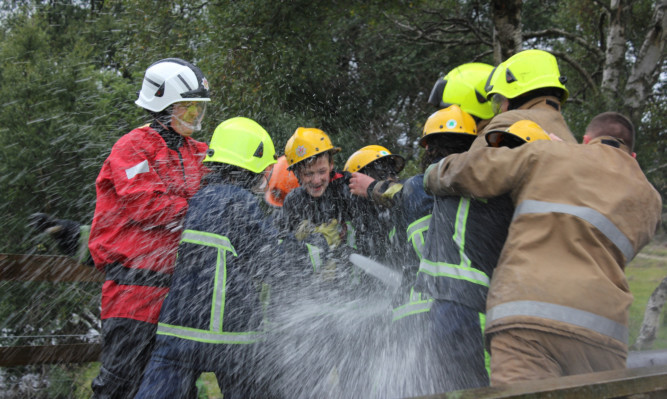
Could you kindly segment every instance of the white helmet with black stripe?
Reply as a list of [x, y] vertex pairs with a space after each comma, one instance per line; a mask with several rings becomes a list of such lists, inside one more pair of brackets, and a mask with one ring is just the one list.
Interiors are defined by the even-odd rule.
[[208, 82], [199, 68], [188, 62], [178, 58], [167, 58], [154, 63], [146, 70], [141, 89], [138, 93], [138, 99], [134, 102], [139, 106], [153, 112], [160, 112], [173, 103], [185, 101], [201, 101], [206, 102], [210, 101]]

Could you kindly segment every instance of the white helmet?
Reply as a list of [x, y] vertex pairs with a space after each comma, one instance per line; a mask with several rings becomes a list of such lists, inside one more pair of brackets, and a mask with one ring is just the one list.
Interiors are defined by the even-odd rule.
[[146, 71], [141, 89], [138, 94], [138, 99], [134, 102], [139, 106], [153, 112], [160, 112], [172, 104], [181, 101], [210, 101], [208, 81], [203, 75], [200, 69], [188, 62], [178, 58], [167, 58], [152, 64]]

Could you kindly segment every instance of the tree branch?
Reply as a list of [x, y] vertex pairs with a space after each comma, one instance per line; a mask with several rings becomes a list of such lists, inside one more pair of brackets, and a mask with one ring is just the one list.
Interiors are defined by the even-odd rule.
[[570, 64], [573, 68], [579, 72], [579, 73], [584, 79], [588, 86], [588, 87], [592, 89], [594, 93], [598, 94], [598, 89], [592, 77], [588, 74], [584, 68], [567, 54], [562, 52], [552, 51], [552, 54]]
[[604, 53], [597, 47], [592, 45], [579, 36], [564, 30], [558, 29], [545, 29], [545, 30], [530, 32], [524, 32], [523, 34], [524, 38], [552, 37], [564, 37], [580, 45], [590, 51], [594, 53], [599, 58], [604, 58]]

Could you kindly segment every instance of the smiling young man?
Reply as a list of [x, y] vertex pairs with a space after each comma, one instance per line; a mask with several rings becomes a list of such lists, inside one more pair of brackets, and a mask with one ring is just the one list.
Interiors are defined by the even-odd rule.
[[294, 171], [300, 185], [286, 196], [283, 207], [283, 214], [284, 226], [288, 231], [307, 233], [314, 231], [323, 233], [332, 244], [338, 244], [341, 237], [345, 237], [345, 222], [350, 221], [351, 217], [348, 206], [351, 196], [345, 178], [347, 174], [335, 171], [333, 157], [341, 149], [334, 146], [326, 133], [320, 129], [299, 127], [288, 141], [286, 145], [285, 152], [290, 170]]

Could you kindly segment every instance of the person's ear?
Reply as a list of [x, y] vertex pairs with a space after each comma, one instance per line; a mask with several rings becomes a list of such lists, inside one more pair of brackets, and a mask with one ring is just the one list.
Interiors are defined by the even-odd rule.
[[583, 137], [583, 144], [587, 144], [591, 141], [591, 137], [586, 134]]
[[635, 160], [636, 158], [636, 153], [634, 152], [632, 152], [631, 155]]

